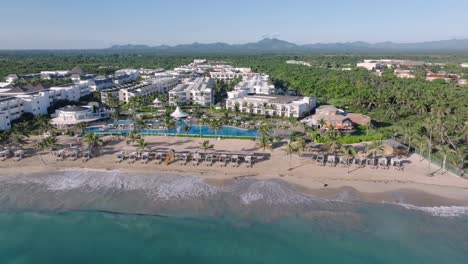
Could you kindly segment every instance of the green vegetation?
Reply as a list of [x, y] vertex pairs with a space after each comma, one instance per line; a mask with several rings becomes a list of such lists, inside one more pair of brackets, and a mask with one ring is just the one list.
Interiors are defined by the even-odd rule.
[[[234, 55], [154, 55], [150, 53], [140, 54], [106, 54], [95, 51], [80, 52], [64, 51], [53, 54], [45, 52], [5, 52], [0, 53], [0, 79], [11, 73], [23, 74], [55, 69], [70, 69], [77, 65], [81, 66], [87, 73], [109, 74], [117, 69], [126, 67], [145, 68], [172, 68], [179, 65], [186, 64], [199, 57], [221, 61], [242, 67], [251, 67], [254, 71], [268, 73], [276, 85], [306, 96], [314, 96], [318, 98], [319, 103], [330, 103], [349, 111], [364, 113], [371, 116], [373, 129], [369, 129], [369, 134], [361, 132], [347, 136], [338, 135], [339, 143], [344, 144], [388, 138], [397, 138], [423, 155], [432, 158], [436, 157], [451, 167], [466, 168], [468, 147], [468, 105], [466, 101], [468, 88], [441, 81], [428, 82], [423, 79], [424, 69], [420, 68], [416, 69], [417, 79], [398, 79], [388, 70], [380, 77], [361, 69], [354, 69], [355, 63], [366, 58], [409, 59], [448, 63], [443, 70], [468, 76], [468, 70], [460, 68], [457, 64], [468, 60], [468, 54], [443, 54], [437, 55], [415, 54], [376, 54], [344, 55], [338, 54], [316, 55], [254, 55], [250, 56]], [[114, 110], [130, 110], [133, 115], [148, 109], [144, 108], [145, 102], [133, 102], [127, 106], [113, 106]], [[216, 102], [220, 102], [223, 94], [231, 89], [231, 83], [218, 82], [215, 88], [220, 95]], [[329, 144], [333, 139], [316, 131], [310, 133], [317, 141]], [[284, 62], [291, 59], [311, 62], [313, 66], [289, 65]], [[440, 65], [426, 70], [441, 71]], [[353, 68], [351, 71], [342, 71], [343, 66]], [[267, 117], [257, 117], [251, 116], [252, 121]], [[26, 138], [21, 137], [14, 139], [19, 142]]]

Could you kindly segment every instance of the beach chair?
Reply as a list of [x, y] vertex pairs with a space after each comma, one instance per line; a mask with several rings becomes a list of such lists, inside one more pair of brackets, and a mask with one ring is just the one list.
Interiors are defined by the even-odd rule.
[[124, 160], [125, 156], [125, 153], [123, 151], [119, 151], [121, 152], [116, 153], [116, 157], [115, 161], [116, 163], [120, 163]]
[[401, 160], [396, 158], [392, 158], [391, 160], [391, 164], [393, 168], [394, 169], [401, 170], [402, 168], [401, 164]]
[[362, 168], [366, 167], [367, 163], [367, 159], [365, 158], [361, 158], [360, 161], [360, 167]]
[[388, 159], [384, 157], [382, 157], [378, 160], [378, 164], [380, 168], [387, 169], [389, 168], [388, 163], [389, 165], [388, 160]]
[[377, 162], [375, 158], [368, 158], [366, 162], [366, 165], [370, 166], [371, 169], [375, 169], [377, 166]]
[[70, 157], [72, 160], [73, 161], [77, 160], [79, 158], [80, 152], [78, 149], [73, 149], [70, 155]]
[[238, 167], [239, 165], [239, 157], [238, 155], [234, 155], [232, 156], [230, 161], [233, 167]]
[[213, 154], [207, 154], [205, 157], [206, 166], [211, 166], [213, 162]]
[[223, 167], [224, 165], [224, 168], [227, 164], [227, 155], [223, 154], [219, 156], [219, 162], [221, 163], [221, 167]]
[[149, 152], [144, 152], [143, 154], [142, 152], [141, 159], [141, 163], [143, 164], [147, 164], [149, 161]]
[[317, 155], [317, 162], [318, 162], [320, 166], [325, 166], [325, 156], [323, 155]]
[[354, 158], [352, 163], [356, 168], [360, 168], [361, 166], [361, 160], [358, 158]]
[[0, 151], [0, 161], [4, 161], [8, 158], [10, 157], [11, 151], [7, 149], [5, 150]]
[[155, 163], [157, 164], [161, 164], [163, 160], [163, 153], [161, 152], [156, 152], [155, 155]]
[[84, 163], [91, 159], [93, 156], [91, 151], [89, 150], [88, 150], [83, 153], [83, 157], [82, 162]]
[[14, 152], [14, 157], [15, 161], [19, 161], [23, 159], [24, 157], [24, 151], [22, 150], [18, 150]]
[[182, 153], [180, 157], [181, 162], [182, 160], [182, 165], [187, 165], [188, 161], [189, 161], [189, 157], [190, 157], [189, 153]]
[[347, 157], [343, 156], [340, 156], [339, 159], [339, 163], [341, 166], [342, 167], [346, 167], [348, 166], [348, 162], [349, 162]]
[[56, 161], [63, 161], [65, 158], [65, 150], [61, 149], [63, 150], [60, 150], [56, 152], [55, 151]]
[[135, 152], [131, 152], [129, 155], [129, 159], [128, 163], [131, 164], [136, 162], [137, 158], [137, 153]]
[[336, 159], [334, 155], [330, 155], [328, 156], [327, 157], [327, 162], [329, 165], [334, 167], [335, 165], [336, 167]]
[[249, 155], [245, 156], [244, 160], [247, 165], [247, 167], [253, 167], [253, 157]]

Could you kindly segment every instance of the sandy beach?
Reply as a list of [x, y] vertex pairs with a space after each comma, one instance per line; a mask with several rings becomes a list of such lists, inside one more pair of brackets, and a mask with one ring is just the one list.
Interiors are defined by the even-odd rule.
[[[179, 162], [168, 164], [155, 164], [152, 160], [147, 164], [143, 164], [139, 161], [132, 164], [125, 160], [120, 163], [115, 162], [115, 154], [123, 150], [131, 151], [137, 148], [126, 143], [125, 138], [111, 137], [105, 137], [106, 145], [101, 148], [99, 156], [93, 158], [85, 163], [80, 159], [73, 161], [68, 158], [58, 162], [54, 156], [46, 152], [26, 155], [22, 161], [15, 161], [10, 158], [0, 163], [1, 175], [31, 175], [59, 170], [87, 169], [92, 170], [113, 170], [153, 174], [157, 172], [170, 173], [180, 175], [200, 176], [210, 183], [218, 185], [244, 177], [252, 177], [262, 180], [278, 178], [290, 183], [302, 192], [329, 198], [336, 198], [338, 192], [341, 196], [345, 193], [348, 199], [355, 199], [369, 201], [408, 202], [396, 199], [396, 194], [401, 193], [415, 204], [431, 206], [454, 205], [468, 205], [468, 180], [446, 173], [442, 175], [438, 172], [433, 176], [428, 176], [428, 161], [421, 161], [421, 156], [413, 155], [407, 158], [404, 170], [360, 168], [351, 167], [348, 174], [348, 168], [344, 168], [339, 165], [335, 167], [321, 166], [308, 157], [295, 154], [288, 156], [283, 147], [265, 151], [258, 149], [254, 140], [210, 140], [214, 150], [221, 151], [250, 151], [255, 152], [265, 157], [251, 168], [242, 163], [239, 167], [228, 166], [222, 167], [218, 162], [211, 166], [207, 166], [203, 163], [197, 166], [190, 164], [184, 165]], [[179, 151], [202, 151], [199, 144], [205, 139], [193, 138], [153, 136], [146, 136], [145, 140], [148, 144], [148, 150], [160, 148], [167, 148]], [[61, 144], [67, 142], [70, 138], [60, 137]], [[431, 173], [438, 170], [437, 166], [431, 165]]]

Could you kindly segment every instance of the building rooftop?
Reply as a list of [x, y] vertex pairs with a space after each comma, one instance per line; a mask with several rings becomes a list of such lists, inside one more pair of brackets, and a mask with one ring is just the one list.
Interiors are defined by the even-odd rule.
[[89, 109], [89, 108], [81, 106], [70, 106], [70, 105], [59, 109], [60, 111], [67, 112], [75, 112], [88, 111]]

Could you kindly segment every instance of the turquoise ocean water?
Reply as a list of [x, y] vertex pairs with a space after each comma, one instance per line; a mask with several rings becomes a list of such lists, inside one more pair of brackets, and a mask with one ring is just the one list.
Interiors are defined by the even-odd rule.
[[465, 208], [420, 208], [387, 204], [370, 204], [341, 201], [327, 201], [296, 193], [284, 183], [272, 181], [265, 182], [251, 181], [236, 183], [228, 187], [211, 187], [194, 177], [156, 176], [151, 177], [110, 173], [80, 172], [61, 172], [53, 175], [41, 175], [34, 177], [0, 177], [0, 263], [164, 263], [468, 263], [468, 219]]

